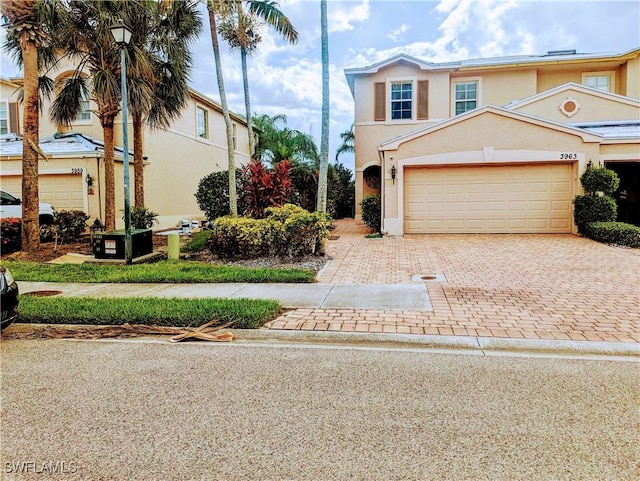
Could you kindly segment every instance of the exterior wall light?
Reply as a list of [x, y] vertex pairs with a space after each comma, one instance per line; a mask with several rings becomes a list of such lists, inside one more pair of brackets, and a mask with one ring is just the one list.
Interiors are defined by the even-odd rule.
[[395, 181], [397, 172], [395, 165], [392, 165], [391, 169], [390, 171], [392, 180], [395, 185]]

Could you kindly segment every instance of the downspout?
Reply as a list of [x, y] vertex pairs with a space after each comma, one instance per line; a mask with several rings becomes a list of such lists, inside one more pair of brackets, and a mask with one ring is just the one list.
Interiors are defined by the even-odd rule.
[[380, 234], [385, 235], [387, 234], [384, 224], [385, 218], [384, 214], [385, 210], [384, 207], [386, 201], [385, 194], [385, 187], [386, 183], [385, 174], [385, 158], [384, 151], [379, 150], [379, 155], [381, 162], [381, 196], [380, 194], [381, 200], [380, 206], [381, 212], [381, 221]]

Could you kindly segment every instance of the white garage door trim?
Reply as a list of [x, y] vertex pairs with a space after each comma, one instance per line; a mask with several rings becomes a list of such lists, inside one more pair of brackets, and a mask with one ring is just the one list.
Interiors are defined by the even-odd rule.
[[[57, 211], [66, 210], [81, 210], [86, 213], [88, 212], [88, 193], [86, 184], [84, 180], [86, 176], [86, 170], [82, 168], [75, 169], [40, 170], [38, 175], [39, 179], [39, 198], [40, 202], [46, 202], [52, 204]], [[2, 188], [9, 191], [18, 197], [21, 197], [21, 172], [2, 172], [0, 177]]]
[[573, 165], [569, 163], [525, 164], [470, 166], [445, 166], [407, 169], [404, 173], [404, 232], [409, 234], [416, 233], [568, 233], [572, 232], [571, 201], [573, 194]]

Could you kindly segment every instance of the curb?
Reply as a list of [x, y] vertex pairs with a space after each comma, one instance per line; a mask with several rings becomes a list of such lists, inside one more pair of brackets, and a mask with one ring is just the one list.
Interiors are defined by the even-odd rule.
[[[234, 336], [233, 344], [251, 343], [305, 345], [315, 344], [319, 346], [335, 347], [404, 349], [421, 350], [446, 351], [488, 356], [511, 355], [582, 357], [603, 357], [632, 362], [640, 362], [640, 343], [527, 339], [496, 338], [488, 337], [407, 334], [289, 330], [263, 329], [225, 329], [218, 332], [232, 332]], [[50, 326], [79, 330], [94, 327], [106, 327], [106, 325], [95, 326], [87, 325], [14, 323], [8, 330], [23, 331]], [[147, 338], [155, 338], [159, 336], [143, 336]]]
[[412, 334], [392, 334], [345, 332], [274, 330], [263, 329], [253, 330], [244, 330], [232, 329], [236, 342], [271, 342], [299, 344], [319, 343], [340, 346], [454, 350], [471, 351], [481, 355], [492, 354], [496, 355], [512, 353], [547, 355], [584, 356], [607, 356], [622, 357], [640, 362], [640, 343], [522, 339], [493, 338], [489, 337], [426, 335]]

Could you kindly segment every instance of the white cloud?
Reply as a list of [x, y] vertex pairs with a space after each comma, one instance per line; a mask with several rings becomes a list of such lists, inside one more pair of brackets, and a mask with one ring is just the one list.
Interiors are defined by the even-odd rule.
[[403, 40], [404, 39], [403, 34], [410, 30], [410, 26], [406, 24], [402, 24], [399, 28], [388, 34], [386, 36], [390, 39], [395, 43], [396, 43]]
[[354, 29], [354, 23], [366, 21], [369, 17], [370, 13], [369, 6], [369, 0], [361, 0], [358, 4], [352, 5], [353, 2], [334, 2], [328, 2], [327, 8], [328, 26], [329, 33], [352, 30]]

